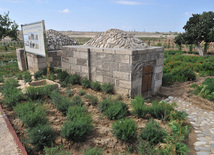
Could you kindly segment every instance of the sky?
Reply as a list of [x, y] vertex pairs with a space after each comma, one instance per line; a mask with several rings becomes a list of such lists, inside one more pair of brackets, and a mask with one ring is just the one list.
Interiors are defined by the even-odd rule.
[[46, 29], [52, 29], [60, 31], [105, 31], [111, 28], [115, 28], [128, 31], [155, 32], [184, 32], [183, 27], [191, 16], [194, 14], [200, 14], [206, 11], [214, 11], [214, 0], [0, 0], [0, 14], [2, 15], [9, 11], [9, 17], [19, 25], [19, 29], [21, 29], [21, 24], [27, 24], [44, 20]]

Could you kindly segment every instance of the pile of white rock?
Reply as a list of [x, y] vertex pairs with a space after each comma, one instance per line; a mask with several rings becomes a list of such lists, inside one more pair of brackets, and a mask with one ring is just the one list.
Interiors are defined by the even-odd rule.
[[84, 44], [86, 46], [96, 47], [101, 48], [114, 48], [131, 49], [144, 49], [150, 47], [141, 40], [137, 38], [136, 38], [131, 34], [127, 32], [117, 29], [111, 29], [107, 31], [96, 36]]
[[78, 45], [77, 41], [72, 38], [71, 38], [68, 36], [51, 29], [46, 31], [46, 35], [47, 43], [48, 51], [56, 50], [60, 50], [61, 48], [61, 46], [70, 45]]

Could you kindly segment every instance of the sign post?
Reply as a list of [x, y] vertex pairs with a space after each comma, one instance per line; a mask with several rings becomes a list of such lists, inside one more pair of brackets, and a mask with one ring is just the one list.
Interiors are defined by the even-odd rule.
[[21, 25], [22, 28], [24, 41], [24, 45], [25, 51], [33, 54], [43, 56], [41, 57], [46, 57], [47, 73], [48, 79], [50, 79], [50, 73], [49, 62], [47, 50], [46, 36], [45, 27], [45, 23], [43, 19], [42, 21], [29, 24]]

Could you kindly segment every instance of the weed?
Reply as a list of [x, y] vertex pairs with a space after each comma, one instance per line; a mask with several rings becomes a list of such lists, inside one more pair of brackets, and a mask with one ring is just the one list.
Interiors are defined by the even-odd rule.
[[100, 91], [101, 90], [101, 86], [99, 82], [95, 81], [97, 82], [91, 82], [90, 86], [91, 88], [92, 89], [96, 91]]
[[49, 148], [45, 146], [44, 149], [45, 155], [69, 155], [73, 153], [70, 151], [68, 152], [64, 150], [64, 146], [62, 145], [58, 146], [53, 147], [52, 145], [50, 148]]
[[114, 92], [114, 85], [109, 83], [104, 83], [101, 87], [101, 88], [104, 93], [113, 94]]
[[66, 80], [65, 78], [66, 83], [75, 84], [80, 84], [80, 80], [81, 80], [80, 76], [76, 74], [72, 75], [67, 76]]
[[148, 109], [146, 107], [144, 103], [144, 99], [143, 97], [138, 95], [139, 96], [135, 96], [134, 100], [131, 100], [131, 103], [134, 110], [133, 111], [134, 114], [139, 117], [142, 118], [148, 113]]
[[28, 72], [28, 71], [24, 73], [23, 77], [25, 82], [28, 83], [26, 82], [31, 82], [32, 80], [32, 78], [30, 72]]
[[81, 84], [83, 88], [90, 88], [90, 80], [89, 80], [85, 78], [86, 79], [82, 79], [81, 82]]
[[85, 155], [103, 155], [103, 149], [94, 147], [95, 148], [87, 148], [85, 151], [81, 152]]
[[112, 124], [113, 133], [114, 135], [117, 139], [121, 139], [123, 141], [127, 141], [125, 142], [133, 140], [136, 136], [136, 134], [137, 126], [133, 120], [129, 119], [121, 119], [123, 120], [118, 120]]
[[87, 93], [82, 89], [80, 89], [78, 93], [80, 96], [83, 96]]
[[85, 95], [84, 98], [87, 99], [87, 100], [90, 104], [94, 106], [95, 105], [98, 103], [98, 98], [96, 96], [90, 95]]

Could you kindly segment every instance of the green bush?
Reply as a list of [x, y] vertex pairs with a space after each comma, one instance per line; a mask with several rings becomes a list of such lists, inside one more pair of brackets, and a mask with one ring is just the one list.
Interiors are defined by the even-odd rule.
[[162, 82], [163, 87], [164, 86], [168, 86], [173, 84], [174, 83], [173, 76], [171, 73], [164, 73], [163, 75]]
[[4, 82], [4, 78], [3, 75], [0, 75], [0, 83], [3, 83]]
[[73, 106], [75, 107], [70, 107], [68, 108], [67, 117], [68, 120], [73, 121], [76, 119], [78, 120], [84, 118], [84, 119], [89, 121], [90, 123], [91, 119], [90, 115], [87, 114], [87, 112], [86, 107]]
[[66, 93], [68, 97], [72, 97], [74, 94], [74, 92], [72, 90], [68, 89], [66, 89]]
[[172, 121], [177, 120], [182, 121], [186, 119], [188, 115], [185, 111], [174, 111], [170, 113], [169, 117], [170, 121]]
[[66, 71], [61, 71], [63, 72], [59, 72], [57, 73], [57, 77], [61, 82], [65, 81], [66, 78], [70, 76], [69, 75]]
[[157, 154], [157, 150], [153, 148], [153, 146], [148, 142], [146, 142], [142, 140], [141, 139], [138, 145], [138, 153], [141, 155], [156, 155]]
[[99, 111], [103, 112], [112, 104], [113, 104], [111, 100], [110, 99], [106, 99], [102, 101], [98, 104], [98, 107]]
[[85, 95], [84, 98], [87, 99], [87, 100], [90, 104], [94, 106], [95, 105], [98, 103], [98, 98], [96, 96], [90, 95]]
[[101, 87], [101, 88], [104, 93], [113, 94], [114, 92], [114, 85], [109, 83], [104, 83]]
[[145, 129], [144, 127], [141, 131], [140, 137], [145, 140], [149, 141], [152, 145], [153, 142], [155, 144], [164, 142], [164, 138], [167, 136], [167, 132], [162, 129], [159, 125], [160, 124], [156, 123], [153, 119], [151, 120], [147, 123], [146, 124]]
[[80, 141], [84, 141], [86, 138], [90, 133], [93, 127], [91, 123], [87, 122], [89, 121], [85, 119], [80, 118], [82, 119], [76, 119], [72, 121], [69, 121], [65, 123], [64, 124], [61, 129], [61, 136], [67, 139], [67, 140]]
[[127, 141], [125, 142], [133, 140], [136, 136], [136, 134], [137, 126], [133, 120], [129, 119], [121, 119], [123, 120], [118, 120], [112, 124], [113, 133], [114, 135], [117, 139], [121, 139], [123, 141]]
[[[24, 98], [24, 96], [21, 90], [16, 88], [17, 87], [8, 87], [9, 89], [7, 89], [7, 91], [9, 90], [9, 92], [5, 93], [7, 94], [3, 93], [4, 95], [4, 103], [9, 107], [15, 106], [16, 104]], [[2, 90], [5, 91], [6, 91], [6, 90]]]
[[27, 134], [29, 138], [30, 143], [34, 145], [37, 149], [42, 149], [46, 146], [50, 146], [53, 141], [54, 141], [55, 137], [55, 133], [53, 129], [48, 125], [40, 125], [36, 126], [36, 127], [29, 130], [28, 129], [28, 134]]
[[71, 104], [73, 105], [82, 106], [83, 104], [81, 97], [76, 95], [77, 96], [73, 96], [71, 100]]
[[103, 155], [103, 149], [94, 147], [95, 148], [87, 148], [87, 150], [83, 151], [83, 154], [86, 155]]
[[6, 89], [8, 87], [18, 87], [19, 85], [18, 86], [18, 81], [16, 79], [12, 78], [7, 78], [9, 79], [6, 79], [2, 87], [4, 88], [2, 89]]
[[79, 75], [75, 74], [74, 75], [70, 75], [65, 79], [66, 83], [75, 84], [80, 84], [81, 77]]
[[55, 90], [56, 91], [53, 91], [51, 95], [51, 99], [53, 100], [53, 103], [59, 111], [60, 111], [64, 114], [66, 114], [67, 111], [69, 107], [73, 105], [70, 100], [62, 96], [61, 96], [59, 92]]
[[142, 118], [148, 113], [148, 109], [146, 107], [144, 103], [144, 99], [143, 97], [138, 95], [139, 96], [135, 96], [134, 100], [131, 100], [131, 102], [133, 109], [133, 113], [137, 116], [141, 118]]
[[19, 73], [18, 73], [15, 75], [18, 80], [22, 80], [23, 78], [23, 73], [21, 72]]
[[67, 85], [68, 84], [64, 81], [62, 81], [61, 83], [60, 81], [61, 87], [66, 87]]
[[81, 97], [82, 96], [86, 94], [86, 92], [82, 89], [80, 89], [78, 93]]
[[14, 108], [15, 111], [18, 116], [23, 122], [26, 126], [31, 128], [37, 126], [39, 124], [45, 124], [47, 122], [47, 118], [45, 118], [47, 114], [46, 113], [42, 108], [42, 106], [41, 105], [37, 105], [36, 107], [35, 103], [31, 102], [27, 102], [27, 103], [20, 104], [15, 107]]
[[23, 77], [25, 82], [28, 83], [26, 82], [31, 82], [32, 80], [32, 78], [30, 72], [26, 71], [28, 72], [25, 72], [23, 76], [25, 77]]
[[108, 106], [107, 108], [104, 112], [104, 113], [107, 117], [108, 119], [113, 120], [121, 119], [125, 117], [128, 113], [128, 106], [124, 103], [119, 101], [115, 101], [115, 103], [114, 104], [110, 104], [109, 108]]
[[82, 79], [81, 82], [81, 84], [83, 88], [90, 88], [90, 80], [89, 80], [85, 78], [86, 79]]
[[44, 148], [45, 155], [68, 155], [72, 154], [72, 152], [68, 152], [64, 150], [64, 146], [62, 145], [58, 146], [53, 147], [53, 145], [51, 148], [45, 147]]
[[101, 86], [99, 82], [95, 81], [97, 82], [91, 82], [90, 86], [91, 88], [92, 89], [96, 91], [100, 91], [101, 90]]
[[54, 86], [50, 85], [45, 85], [47, 86], [39, 87], [34, 87], [32, 86], [27, 88], [26, 90], [26, 94], [29, 99], [34, 100], [43, 99], [45, 97], [50, 97], [51, 94], [54, 89]]
[[44, 74], [44, 72], [40, 70], [38, 71], [34, 74], [34, 77], [36, 80], [44, 78], [42, 77]]

